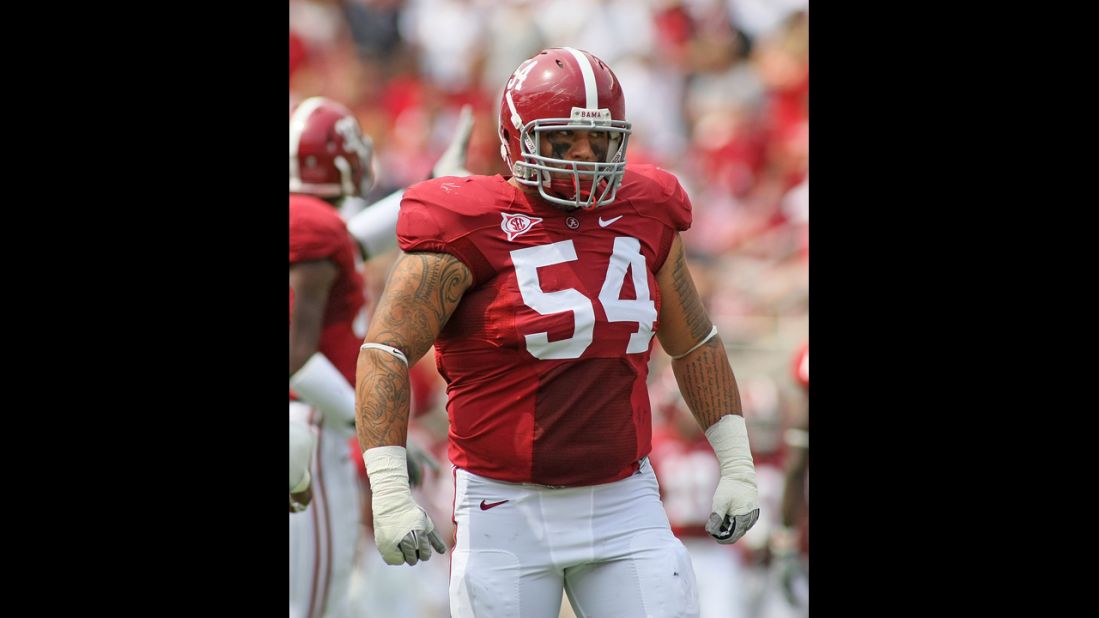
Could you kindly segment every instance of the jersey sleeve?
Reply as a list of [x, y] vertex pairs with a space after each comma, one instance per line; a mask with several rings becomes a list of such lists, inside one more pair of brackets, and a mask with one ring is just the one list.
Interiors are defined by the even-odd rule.
[[494, 269], [471, 237], [484, 219], [469, 214], [470, 209], [464, 208], [459, 195], [449, 195], [439, 188], [441, 179], [433, 179], [410, 187], [403, 196], [397, 223], [397, 237], [400, 248], [406, 252], [436, 252], [451, 255], [467, 266], [473, 274], [475, 286], [493, 276]]
[[661, 269], [669, 253], [676, 234], [689, 229], [692, 223], [692, 204], [685, 190], [675, 175], [668, 171], [652, 165], [644, 164], [628, 167], [628, 177], [637, 196], [631, 199], [640, 213], [659, 223], [661, 239], [656, 243], [659, 247], [654, 266], [654, 272]]
[[672, 227], [678, 231], [684, 231], [690, 228], [692, 221], [692, 205], [688, 195], [676, 176], [662, 169], [655, 168], [654, 177], [661, 191], [661, 199], [664, 205]]

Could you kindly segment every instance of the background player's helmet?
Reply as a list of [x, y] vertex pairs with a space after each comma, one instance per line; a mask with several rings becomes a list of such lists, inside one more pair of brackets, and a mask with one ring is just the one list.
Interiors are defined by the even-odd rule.
[[301, 102], [290, 117], [290, 192], [308, 194], [324, 198], [347, 196], [365, 196], [373, 186], [374, 178], [372, 167], [373, 147], [372, 140], [363, 134], [356, 118], [345, 106], [324, 97], [312, 97]]
[[[540, 195], [546, 200], [561, 205], [592, 208], [612, 203], [625, 171], [626, 148], [632, 124], [625, 120], [624, 92], [615, 75], [603, 61], [588, 52], [566, 47], [545, 50], [522, 63], [507, 82], [502, 98], [499, 130], [502, 157], [518, 182], [530, 186], [538, 186]], [[604, 162], [578, 162], [541, 156], [539, 146], [542, 133], [569, 128], [608, 132], [609, 145]], [[553, 183], [550, 171], [558, 176], [571, 175], [571, 181]]]

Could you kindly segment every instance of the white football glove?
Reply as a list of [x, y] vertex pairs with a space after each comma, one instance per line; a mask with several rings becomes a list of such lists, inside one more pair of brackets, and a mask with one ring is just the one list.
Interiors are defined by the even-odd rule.
[[446, 546], [435, 530], [433, 523], [424, 510], [412, 498], [408, 478], [406, 448], [394, 446], [370, 448], [362, 454], [371, 485], [375, 543], [385, 562], [391, 565], [407, 564], [414, 565], [420, 560], [427, 561], [431, 556], [432, 548], [442, 554], [447, 550]]
[[457, 176], [461, 177], [470, 176], [471, 172], [465, 168], [466, 164], [468, 147], [473, 125], [473, 113], [470, 105], [464, 105], [460, 112], [455, 134], [446, 150], [433, 167], [431, 177], [436, 178], [447, 176]]
[[731, 544], [741, 538], [757, 521], [759, 514], [756, 478], [744, 417], [738, 415], [725, 415], [705, 432], [720, 463], [721, 475], [712, 503], [712, 512], [704, 529], [721, 544]]

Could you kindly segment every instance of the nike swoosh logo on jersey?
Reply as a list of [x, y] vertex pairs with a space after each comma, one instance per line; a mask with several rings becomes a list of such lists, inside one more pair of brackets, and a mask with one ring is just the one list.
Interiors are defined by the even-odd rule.
[[504, 500], [497, 502], [491, 503], [487, 503], [484, 499], [480, 504], [481, 510], [487, 510], [493, 508], [509, 501], [510, 500]]
[[598, 219], [598, 224], [602, 227], [606, 227], [612, 224], [618, 220], [622, 218], [623, 214], [605, 221], [600, 216]]

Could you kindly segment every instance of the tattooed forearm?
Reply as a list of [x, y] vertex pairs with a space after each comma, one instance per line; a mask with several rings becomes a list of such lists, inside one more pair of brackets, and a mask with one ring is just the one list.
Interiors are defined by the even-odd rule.
[[[402, 350], [411, 365], [428, 351], [465, 292], [472, 283], [472, 276], [468, 268], [454, 257], [443, 254], [417, 253], [402, 255], [395, 263], [372, 319], [365, 341], [388, 345]], [[382, 351], [368, 349], [360, 351], [356, 371], [356, 400], [357, 432], [362, 450], [385, 445], [405, 445], [410, 397], [408, 369], [401, 360]]]
[[706, 429], [726, 414], [742, 414], [740, 395], [732, 369], [720, 337], [715, 337], [683, 359], [673, 361], [672, 368], [681, 392], [689, 408], [702, 428]]
[[410, 396], [408, 372], [402, 361], [390, 355], [376, 351], [361, 351], [358, 359], [356, 396], [357, 410], [356, 426], [359, 443], [362, 450], [380, 446], [391, 445], [404, 446], [406, 442]]
[[679, 251], [674, 257], [672, 274], [675, 293], [675, 299], [678, 303], [689, 331], [695, 342], [700, 341], [709, 334], [712, 325], [691, 278], [683, 251]]
[[[672, 361], [672, 368], [681, 392], [689, 408], [702, 428], [706, 429], [726, 414], [741, 414], [741, 402], [735, 379], [720, 336], [715, 336], [683, 358]], [[673, 240], [667, 262], [656, 275], [664, 301], [661, 308], [661, 325], [658, 333], [662, 346], [672, 356], [684, 354], [711, 334], [712, 324], [695, 288], [688, 270], [681, 242], [677, 235]]]

